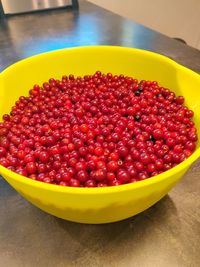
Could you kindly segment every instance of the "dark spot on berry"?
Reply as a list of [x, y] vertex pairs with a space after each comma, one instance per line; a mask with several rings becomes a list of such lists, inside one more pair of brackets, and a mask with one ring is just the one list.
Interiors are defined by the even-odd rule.
[[135, 92], [135, 96], [140, 96], [141, 92], [140, 90], [136, 90]]
[[138, 90], [141, 92], [143, 92], [143, 87], [141, 86], [139, 86]]
[[134, 118], [135, 121], [140, 121], [140, 116], [139, 115], [135, 115]]
[[152, 141], [154, 144], [156, 140], [155, 139], [152, 134], [151, 136], [150, 134], [150, 139], [149, 137], [150, 141]]

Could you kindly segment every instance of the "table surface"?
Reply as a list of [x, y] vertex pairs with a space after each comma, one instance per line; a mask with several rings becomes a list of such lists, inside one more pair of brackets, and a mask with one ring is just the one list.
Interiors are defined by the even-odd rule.
[[[151, 208], [136, 216], [120, 222], [104, 225], [88, 225], [78, 224], [62, 220], [44, 213], [27, 202], [0, 177], [0, 267], [28, 267], [41, 266], [49, 267], [53, 266], [64, 267], [68, 266], [89, 267], [132, 267], [136, 266], [147, 267], [161, 267], [165, 266], [176, 267], [200, 267], [200, 162], [198, 160], [185, 175], [182, 181], [165, 197]], [[67, 10], [58, 10], [10, 17], [0, 22], [0, 71], [16, 61], [31, 55], [51, 50], [74, 46], [87, 45], [115, 45], [133, 47], [155, 51], [167, 56], [200, 73], [200, 52], [179, 42], [91, 4], [85, 2], [80, 5], [79, 11]]]

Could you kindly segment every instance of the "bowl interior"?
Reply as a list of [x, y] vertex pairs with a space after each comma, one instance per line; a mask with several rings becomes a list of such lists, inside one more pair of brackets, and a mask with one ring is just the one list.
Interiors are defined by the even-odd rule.
[[178, 95], [183, 95], [186, 99], [185, 104], [195, 112], [194, 120], [200, 133], [200, 99], [199, 95], [200, 81], [200, 76], [192, 71], [163, 56], [147, 51], [129, 48], [105, 46], [97, 46], [95, 47], [84, 47], [65, 49], [42, 54], [23, 60], [11, 66], [0, 74], [0, 117], [5, 113], [9, 113], [16, 100], [21, 96], [28, 95], [28, 92], [35, 83], [41, 85], [51, 77], [60, 79], [64, 75], [73, 74], [79, 76], [94, 73], [97, 69], [105, 73], [110, 72], [117, 74], [129, 75], [138, 79], [155, 80], [161, 85], [169, 88]]

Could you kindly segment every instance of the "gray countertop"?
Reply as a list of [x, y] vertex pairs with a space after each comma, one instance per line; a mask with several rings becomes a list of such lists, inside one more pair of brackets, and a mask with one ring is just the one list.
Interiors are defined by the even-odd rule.
[[[165, 197], [151, 208], [136, 216], [120, 222], [104, 225], [86, 225], [73, 223], [56, 218], [45, 213], [30, 204], [17, 193], [0, 177], [0, 267], [7, 267], [49, 267], [53, 266], [64, 267], [68, 266], [89, 267], [133, 267], [137, 266], [146, 267], [196, 267], [200, 266], [200, 160], [190, 168], [190, 169], [179, 184]], [[58, 10], [10, 17], [0, 21], [0, 71], [16, 61], [34, 54], [61, 48], [84, 45], [116, 45], [134, 47], [150, 50], [166, 55], [188, 67], [200, 73], [200, 52], [177, 41], [88, 3], [82, 3], [79, 11], [67, 10]]]

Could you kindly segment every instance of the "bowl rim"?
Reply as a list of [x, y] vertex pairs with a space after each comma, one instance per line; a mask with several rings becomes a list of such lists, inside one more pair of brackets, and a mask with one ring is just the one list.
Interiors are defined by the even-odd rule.
[[[97, 187], [91, 188], [83, 187], [79, 187], [61, 186], [57, 185], [49, 184], [28, 178], [14, 172], [0, 165], [0, 173], [6, 177], [12, 178], [17, 182], [45, 190], [59, 192], [73, 194], [89, 195], [104, 194], [117, 193], [137, 189], [161, 182], [162, 181], [168, 179], [172, 176], [180, 172], [185, 170], [196, 160], [200, 157], [200, 147], [195, 150], [191, 156], [176, 166], [160, 174], [141, 181], [136, 182], [117, 186]], [[35, 58], [38, 58], [50, 54], [66, 52], [77, 50], [95, 50], [100, 49], [115, 50], [134, 51], [141, 54], [145, 54], [159, 59], [175, 68], [191, 74], [196, 78], [200, 80], [200, 75], [197, 73], [187, 68], [171, 59], [166, 56], [150, 51], [136, 48], [117, 46], [101, 45], [96, 46], [82, 46], [60, 49], [43, 53], [38, 54], [21, 60], [13, 64], [5, 69], [0, 73], [0, 78], [7, 74], [6, 73], [10, 71], [16, 67]]]

